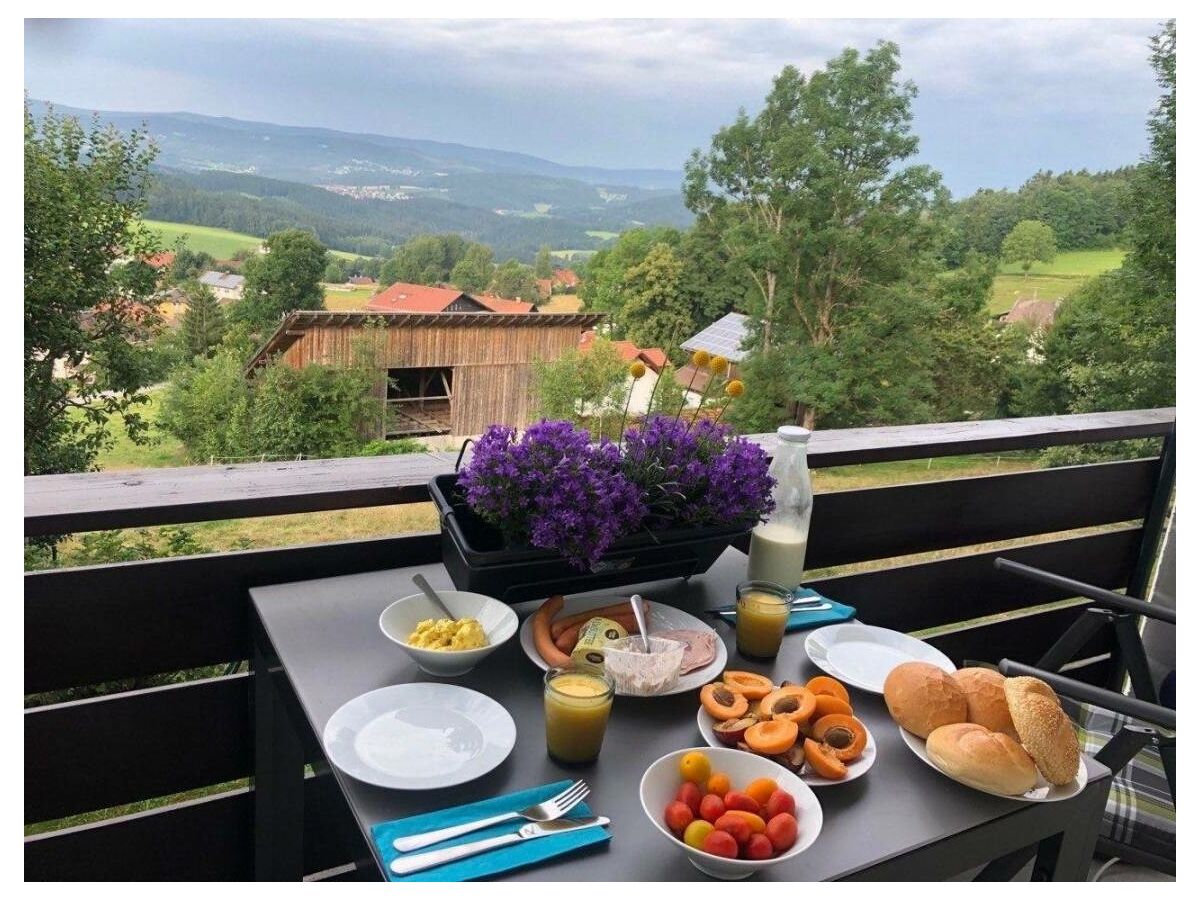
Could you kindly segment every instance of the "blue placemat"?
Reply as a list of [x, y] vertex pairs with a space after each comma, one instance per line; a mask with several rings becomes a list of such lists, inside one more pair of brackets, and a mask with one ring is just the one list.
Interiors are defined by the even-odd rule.
[[[386, 875], [392, 881], [423, 881], [454, 882], [480, 879], [541, 862], [610, 839], [609, 828], [595, 827], [525, 841], [491, 850], [478, 855], [406, 876], [395, 875], [390, 870], [391, 861], [403, 855], [392, 847], [393, 839], [490, 817], [506, 812], [519, 810], [554, 797], [572, 784], [571, 779], [553, 783], [468, 804], [382, 823], [372, 826], [372, 835], [384, 864]], [[476, 831], [439, 844], [413, 851], [413, 855], [517, 831], [528, 822], [519, 819]], [[571, 810], [570, 817], [584, 817], [594, 814], [584, 801]]]
[[[853, 619], [857, 613], [855, 608], [832, 600], [809, 588], [799, 587], [792, 592], [796, 599], [819, 599], [832, 605], [830, 609], [812, 612], [798, 611], [791, 613], [786, 630], [788, 632], [810, 629], [820, 626], [839, 623]], [[736, 623], [736, 611], [718, 613], [719, 617], [731, 624]]]

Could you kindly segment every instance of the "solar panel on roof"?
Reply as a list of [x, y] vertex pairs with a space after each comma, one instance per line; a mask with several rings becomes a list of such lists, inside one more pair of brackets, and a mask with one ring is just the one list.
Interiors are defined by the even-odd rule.
[[745, 357], [746, 353], [741, 346], [746, 337], [746, 324], [748, 316], [731, 312], [680, 345], [687, 351], [704, 350], [714, 355], [719, 354], [735, 362], [740, 361]]

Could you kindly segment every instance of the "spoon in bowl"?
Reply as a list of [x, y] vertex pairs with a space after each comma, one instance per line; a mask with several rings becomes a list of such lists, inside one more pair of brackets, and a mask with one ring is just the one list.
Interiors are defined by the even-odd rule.
[[639, 594], [635, 594], [630, 598], [635, 620], [638, 625], [642, 638], [643, 652], [649, 654], [649, 638], [648, 629], [643, 610], [643, 601]]
[[451, 612], [424, 576], [419, 573], [412, 577], [413, 582], [421, 590], [434, 606], [448, 618], [453, 621], [457, 621], [457, 617]]

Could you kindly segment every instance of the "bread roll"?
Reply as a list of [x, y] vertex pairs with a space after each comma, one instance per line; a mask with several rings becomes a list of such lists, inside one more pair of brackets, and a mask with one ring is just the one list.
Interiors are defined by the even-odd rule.
[[1002, 733], [990, 731], [982, 725], [971, 723], [961, 723], [942, 726], [934, 730], [927, 739], [926, 748], [929, 757], [939, 769], [956, 780], [975, 788], [1011, 796], [1024, 794], [1037, 784], [1037, 769], [1029, 754], [1013, 739]]
[[1032, 757], [1043, 777], [1053, 785], [1063, 785], [1073, 782], [1078, 771], [1080, 752], [1075, 729], [1050, 686], [1039, 679], [1027, 677], [1005, 679], [1004, 689], [1015, 728], [1021, 743]]
[[1019, 740], [1010, 713], [1004, 689], [1005, 677], [995, 670], [979, 667], [972, 667], [958, 670], [950, 675], [964, 692], [968, 706], [967, 721], [981, 725], [991, 731], [1003, 733], [1015, 740]]
[[907, 662], [897, 666], [889, 673], [884, 685], [884, 697], [892, 718], [904, 729], [924, 739], [934, 730], [943, 725], [966, 722], [968, 713], [967, 699], [959, 686], [946, 672], [934, 665], [922, 662]]

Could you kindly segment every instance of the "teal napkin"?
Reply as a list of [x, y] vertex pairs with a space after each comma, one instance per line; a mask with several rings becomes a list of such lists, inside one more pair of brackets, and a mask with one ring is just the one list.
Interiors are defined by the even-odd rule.
[[[488, 851], [478, 855], [406, 876], [394, 875], [389, 868], [392, 860], [403, 855], [392, 847], [393, 839], [490, 817], [505, 812], [520, 810], [554, 797], [572, 784], [571, 779], [553, 783], [468, 804], [373, 825], [372, 835], [384, 864], [385, 873], [391, 881], [421, 881], [454, 882], [480, 879], [537, 863], [587, 846], [609, 841], [609, 828], [595, 827], [520, 842]], [[518, 831], [527, 821], [521, 819], [500, 824], [412, 852], [416, 854]], [[573, 818], [593, 815], [586, 803], [579, 803], [569, 814]]]
[[[810, 612], [800, 611], [792, 612], [785, 630], [789, 632], [810, 629], [820, 626], [838, 623], [853, 619], [857, 613], [855, 608], [832, 600], [809, 588], [799, 587], [792, 592], [795, 599], [819, 599], [832, 605], [830, 609]], [[736, 611], [718, 613], [719, 617], [731, 624], [736, 623]]]

